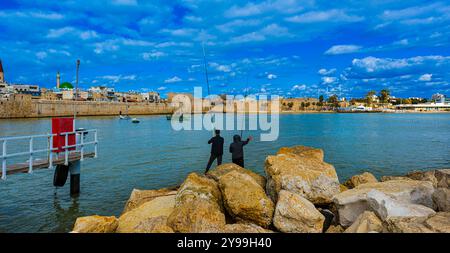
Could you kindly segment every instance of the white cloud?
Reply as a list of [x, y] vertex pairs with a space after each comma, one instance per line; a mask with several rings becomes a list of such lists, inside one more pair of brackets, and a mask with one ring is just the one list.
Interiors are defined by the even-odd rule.
[[336, 70], [336, 68], [333, 68], [328, 70], [324, 68], [320, 69], [318, 72], [318, 74], [323, 75], [328, 75], [333, 74]]
[[75, 30], [75, 28], [71, 27], [63, 27], [65, 28], [55, 29], [50, 29], [47, 35], [47, 38], [58, 38], [68, 33], [74, 32]]
[[397, 41], [393, 42], [393, 45], [408, 45], [409, 43], [408, 39], [404, 39]]
[[104, 75], [106, 76], [101, 76], [96, 78], [107, 80], [113, 83], [118, 83], [123, 80], [136, 80], [137, 75], [125, 75], [127, 76], [119, 75]]
[[165, 80], [164, 83], [172, 83], [181, 82], [182, 80], [182, 79], [176, 76], [173, 77]]
[[114, 0], [113, 3], [115, 5], [134, 6], [137, 6], [138, 5], [137, 0]]
[[45, 59], [47, 57], [47, 53], [42, 51], [36, 53], [36, 57], [40, 60]]
[[272, 80], [277, 78], [277, 75], [269, 73], [267, 76], [267, 79]]
[[280, 26], [276, 24], [270, 24], [255, 32], [252, 32], [248, 33], [235, 37], [233, 37], [230, 41], [230, 43], [241, 43], [250, 42], [265, 41], [267, 38], [272, 37], [287, 37], [291, 36], [287, 28]]
[[304, 84], [298, 84], [300, 85], [295, 85], [290, 89], [293, 91], [302, 91], [306, 89], [306, 85]]
[[162, 86], [156, 89], [159, 91], [165, 90], [168, 88], [164, 86]]
[[321, 79], [324, 84], [327, 84], [335, 82], [337, 80], [336, 77], [332, 77], [324, 76], [326, 77], [322, 77]]
[[231, 72], [231, 66], [229, 65], [222, 65], [214, 62], [211, 62], [210, 64], [209, 62], [209, 66], [213, 68], [218, 71], [227, 73], [230, 72]]
[[325, 52], [324, 54], [328, 55], [332, 55], [345, 54], [358, 52], [361, 48], [361, 46], [355, 45], [334, 45]]
[[80, 33], [80, 37], [82, 40], [86, 40], [90, 39], [97, 38], [99, 37], [97, 33], [95, 31], [89, 30], [91, 31], [85, 31]]
[[431, 81], [432, 77], [432, 74], [424, 74], [420, 76], [419, 79], [421, 81]]
[[155, 51], [153, 52], [146, 52], [142, 54], [142, 58], [145, 60], [147, 60], [158, 59], [158, 58], [166, 56], [166, 53], [159, 51]]
[[270, 12], [272, 13], [276, 12], [285, 13], [294, 13], [304, 9], [305, 6], [310, 5], [307, 1], [283, 0], [277, 0], [273, 1], [265, 1], [258, 3], [248, 3], [243, 6], [239, 6], [235, 5], [226, 11], [225, 12], [225, 16], [229, 18], [242, 17], [246, 17], [253, 16]]
[[325, 11], [313, 11], [294, 16], [286, 18], [286, 21], [297, 23], [306, 23], [327, 22], [358, 22], [364, 20], [364, 17], [353, 15], [347, 14], [344, 10], [336, 9], [332, 9]]

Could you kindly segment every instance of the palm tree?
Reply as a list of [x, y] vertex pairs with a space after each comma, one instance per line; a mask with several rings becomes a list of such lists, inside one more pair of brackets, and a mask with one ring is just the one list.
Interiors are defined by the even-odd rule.
[[383, 103], [387, 103], [387, 101], [390, 95], [390, 91], [386, 89], [384, 89], [380, 91], [380, 98]]
[[369, 107], [371, 105], [373, 101], [373, 97], [376, 93], [376, 92], [372, 90], [368, 92], [366, 96], [366, 100]]

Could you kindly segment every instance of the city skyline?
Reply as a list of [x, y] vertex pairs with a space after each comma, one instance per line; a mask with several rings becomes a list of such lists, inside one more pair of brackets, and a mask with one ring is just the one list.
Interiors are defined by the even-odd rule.
[[0, 24], [0, 53], [7, 82], [36, 84], [48, 88], [56, 86], [56, 73], [60, 70], [62, 82], [75, 80], [75, 61], [80, 58], [80, 88], [104, 85], [120, 90], [153, 90], [162, 93], [192, 91], [192, 86], [206, 86], [202, 47], [205, 45], [211, 93], [240, 93], [249, 87], [251, 93], [311, 97], [336, 93], [346, 97], [362, 97], [370, 90], [390, 89], [392, 95], [428, 97], [435, 93], [449, 94], [450, 67], [449, 44], [450, 6], [444, 2], [434, 1], [383, 2], [361, 1], [344, 4], [286, 0], [251, 2], [234, 2], [230, 5], [225, 1], [176, 1], [169, 3], [160, 0], [149, 3], [133, 0], [97, 1], [80, 5], [74, 2], [51, 3], [21, 0], [17, 1], [2, 1], [0, 15], [3, 20]]

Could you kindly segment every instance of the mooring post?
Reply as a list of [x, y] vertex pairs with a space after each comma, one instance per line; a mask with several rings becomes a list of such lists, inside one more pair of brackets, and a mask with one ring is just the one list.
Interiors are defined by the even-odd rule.
[[80, 190], [80, 180], [81, 166], [81, 162], [79, 161], [73, 161], [75, 162], [71, 162], [69, 167], [70, 177], [70, 194], [71, 196], [75, 196], [79, 194]]

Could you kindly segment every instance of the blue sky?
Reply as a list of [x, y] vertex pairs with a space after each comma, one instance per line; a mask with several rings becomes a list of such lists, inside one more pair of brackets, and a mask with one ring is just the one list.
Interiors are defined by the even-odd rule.
[[203, 86], [206, 93], [202, 50], [202, 42], [205, 46], [212, 93], [242, 94], [248, 89], [250, 93], [289, 96], [311, 96], [337, 94], [348, 97], [362, 96], [370, 90], [390, 89], [393, 96], [419, 96], [428, 97], [437, 92], [450, 95], [450, 5], [448, 1], [308, 1], [279, 0], [254, 2], [216, 0], [152, 1], [130, 0], [94, 1], [54, 1], [2, 0], [0, 4], [0, 55], [5, 71], [5, 78], [8, 82], [38, 84], [44, 87], [54, 87], [56, 71], [61, 71], [63, 81], [72, 82], [75, 78], [75, 60], [81, 59], [80, 86], [86, 88], [95, 85], [105, 85], [124, 91], [132, 90], [141, 91], [155, 90], [163, 94], [173, 91], [183, 92], [192, 91], [192, 86]]

